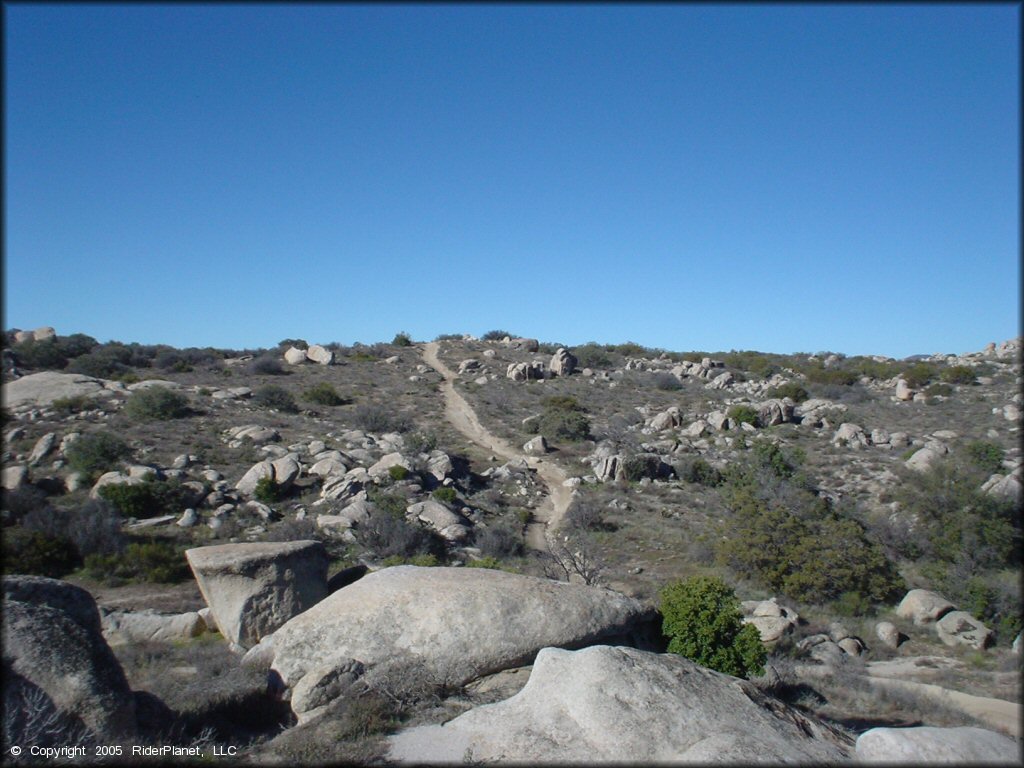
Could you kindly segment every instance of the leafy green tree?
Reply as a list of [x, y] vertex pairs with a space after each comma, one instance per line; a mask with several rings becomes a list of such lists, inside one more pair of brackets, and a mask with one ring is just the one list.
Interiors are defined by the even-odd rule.
[[756, 626], [743, 624], [739, 601], [731, 588], [720, 580], [712, 577], [699, 576], [667, 585], [660, 593], [660, 609], [663, 619], [663, 632], [669, 639], [668, 651], [683, 656], [711, 669], [738, 677], [762, 675], [767, 654]]

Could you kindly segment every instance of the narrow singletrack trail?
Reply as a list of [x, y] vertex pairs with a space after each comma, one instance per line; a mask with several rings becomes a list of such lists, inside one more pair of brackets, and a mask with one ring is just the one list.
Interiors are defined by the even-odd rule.
[[552, 462], [537, 457], [527, 456], [483, 427], [473, 409], [455, 388], [456, 375], [441, 362], [438, 355], [440, 342], [430, 342], [425, 345], [423, 351], [424, 361], [444, 377], [442, 391], [445, 401], [445, 414], [450, 423], [472, 442], [507, 460], [522, 458], [534, 469], [547, 487], [547, 497], [535, 511], [533, 520], [527, 526], [526, 543], [530, 548], [542, 551], [549, 551], [548, 537], [558, 528], [572, 501], [572, 490], [563, 484], [567, 478], [566, 473]]

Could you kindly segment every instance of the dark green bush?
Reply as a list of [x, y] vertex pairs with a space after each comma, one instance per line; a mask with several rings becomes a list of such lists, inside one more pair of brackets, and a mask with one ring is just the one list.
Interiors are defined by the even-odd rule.
[[254, 499], [263, 503], [268, 504], [277, 502], [283, 499], [286, 495], [282, 486], [269, 476], [266, 476], [259, 479], [255, 486], [253, 494]]
[[160, 540], [130, 543], [122, 553], [109, 555], [92, 555], [86, 558], [84, 570], [89, 577], [111, 585], [115, 585], [127, 582], [176, 583], [192, 578], [192, 574], [182, 549], [171, 542]]
[[852, 371], [834, 367], [827, 368], [820, 364], [814, 364], [804, 368], [803, 372], [808, 381], [818, 384], [829, 385], [851, 386], [857, 382], [859, 377], [856, 373]]
[[112, 505], [102, 499], [88, 499], [84, 504], [68, 509], [61, 508], [37, 507], [23, 516], [23, 526], [27, 529], [37, 531], [55, 539], [71, 541], [80, 559], [92, 554], [107, 554], [119, 552], [124, 548], [125, 540], [121, 528], [122, 520]]
[[801, 403], [805, 401], [809, 398], [809, 394], [804, 387], [794, 382], [788, 382], [770, 389], [766, 394], [768, 398], [790, 398], [795, 403]]
[[299, 413], [299, 408], [293, 396], [288, 390], [276, 385], [268, 384], [256, 389], [253, 394], [253, 400], [262, 407], [288, 413]]
[[55, 338], [41, 341], [30, 339], [13, 346], [12, 349], [19, 366], [31, 369], [46, 369], [59, 370], [65, 368], [68, 362], [67, 357]]
[[384, 509], [375, 509], [369, 516], [355, 531], [356, 540], [364, 547], [382, 558], [397, 556], [406, 558], [418, 555], [433, 555], [440, 558], [444, 556], [445, 547], [444, 542], [438, 535], [404, 519], [404, 501], [402, 513], [398, 515]]
[[84, 434], [69, 445], [65, 451], [65, 456], [71, 469], [84, 473], [91, 481], [104, 472], [116, 470], [122, 461], [131, 455], [131, 450], [126, 443], [119, 438], [107, 432], [93, 432]]
[[304, 400], [326, 406], [338, 406], [346, 404], [347, 401], [339, 395], [332, 385], [326, 382], [321, 382], [306, 390], [302, 396]]
[[457, 493], [454, 488], [445, 486], [437, 488], [433, 491], [432, 496], [437, 500], [444, 503], [453, 504], [457, 499]]
[[481, 338], [484, 341], [502, 341], [505, 337], [514, 338], [519, 338], [515, 335], [503, 330], [492, 330], [483, 334]]
[[408, 347], [413, 343], [409, 334], [402, 332], [398, 332], [394, 337], [391, 343], [394, 346]]
[[86, 354], [77, 357], [68, 364], [67, 371], [100, 378], [116, 378], [129, 372], [135, 362], [141, 363], [144, 368], [147, 361], [138, 361], [131, 347], [114, 342], [96, 347]]
[[94, 405], [94, 401], [89, 397], [85, 395], [78, 395], [68, 397], [55, 399], [50, 405], [57, 413], [65, 416], [81, 412], [88, 409]]
[[976, 383], [976, 377], [974, 369], [968, 366], [960, 365], [955, 365], [942, 370], [939, 375], [941, 380], [950, 384], [969, 385]]
[[723, 474], [702, 458], [696, 458], [691, 460], [682, 462], [676, 467], [677, 475], [684, 481], [710, 487], [720, 486], [724, 480]]
[[19, 526], [12, 526], [4, 529], [2, 538], [3, 552], [3, 569], [5, 573], [35, 575], [53, 578], [61, 578], [76, 568], [80, 562], [78, 554], [72, 542], [65, 538], [50, 536], [44, 533]]
[[263, 375], [285, 375], [286, 371], [283, 367], [281, 362], [275, 357], [267, 355], [255, 358], [248, 366], [250, 372], [254, 374]]
[[388, 468], [388, 473], [391, 480], [398, 482], [405, 480], [410, 475], [409, 471], [405, 466], [399, 465], [395, 465]]
[[352, 415], [352, 421], [356, 427], [365, 431], [378, 434], [390, 432], [404, 433], [410, 431], [414, 425], [411, 419], [403, 413], [375, 404], [362, 404], [356, 408]]
[[192, 413], [188, 398], [184, 395], [161, 386], [154, 386], [133, 392], [125, 404], [124, 413], [130, 418], [137, 421], [168, 420], [186, 417]]
[[981, 440], [976, 440], [967, 444], [966, 453], [971, 462], [980, 469], [988, 473], [997, 473], [1003, 470], [1002, 464], [1004, 457], [1004, 452], [1002, 448], [993, 442]]
[[148, 478], [139, 484], [114, 483], [102, 486], [99, 491], [100, 497], [109, 502], [124, 516], [140, 519], [170, 514], [180, 514], [186, 507], [193, 494], [192, 490], [185, 487], [177, 479], [159, 480]]
[[637, 482], [644, 478], [654, 479], [664, 476], [666, 468], [659, 456], [652, 454], [639, 454], [625, 458], [622, 464], [625, 480], [632, 482]]
[[746, 423], [756, 427], [758, 420], [758, 413], [756, 409], [750, 406], [737, 404], [730, 407], [727, 413], [727, 417], [739, 423]]
[[520, 556], [524, 551], [524, 541], [521, 531], [509, 524], [497, 523], [483, 528], [478, 527], [474, 529], [474, 544], [484, 556], [500, 560]]
[[929, 398], [938, 396], [947, 397], [952, 395], [954, 391], [951, 385], [946, 383], [933, 383], [923, 390], [923, 393]]
[[673, 391], [681, 389], [683, 385], [677, 377], [670, 373], [663, 371], [654, 374], [653, 379], [654, 386], [659, 390], [668, 391]]
[[668, 651], [681, 655], [712, 670], [743, 678], [763, 674], [767, 654], [756, 626], [743, 624], [739, 601], [732, 589], [719, 579], [697, 576], [684, 581], [668, 584], [660, 593], [660, 612], [663, 618], [663, 633], [669, 640]]
[[438, 442], [436, 434], [430, 432], [416, 431], [406, 434], [404, 437], [405, 448], [414, 454], [428, 454], [436, 448]]
[[590, 422], [582, 407], [574, 397], [562, 395], [547, 397], [543, 402], [544, 409], [538, 421], [537, 431], [549, 438], [576, 441], [586, 439], [590, 433]]
[[936, 369], [931, 365], [923, 362], [919, 362], [910, 366], [903, 370], [902, 376], [909, 386], [916, 389], [922, 388], [932, 381], [936, 376]]
[[614, 367], [614, 362], [606, 349], [595, 343], [591, 342], [586, 344], [578, 346], [572, 349], [572, 353], [577, 359], [577, 364], [579, 368], [605, 369]]

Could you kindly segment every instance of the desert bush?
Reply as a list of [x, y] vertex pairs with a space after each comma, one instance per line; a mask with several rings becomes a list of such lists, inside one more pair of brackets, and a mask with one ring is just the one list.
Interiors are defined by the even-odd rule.
[[795, 403], [801, 403], [805, 401], [809, 398], [809, 394], [804, 387], [794, 382], [789, 382], [770, 389], [766, 394], [768, 398], [790, 398]]
[[284, 375], [286, 372], [278, 358], [267, 355], [255, 358], [248, 367], [250, 373], [261, 375]]
[[653, 379], [654, 386], [659, 390], [668, 391], [673, 391], [681, 389], [683, 385], [677, 377], [670, 373], [663, 371], [654, 374]]
[[138, 390], [129, 397], [124, 407], [124, 412], [129, 418], [139, 421], [162, 420], [169, 420], [186, 417], [191, 414], [188, 397], [161, 386], [154, 386], [149, 388]]
[[463, 334], [453, 333], [443, 333], [437, 335], [434, 340], [438, 342], [443, 341], [461, 341], [463, 338]]
[[578, 368], [606, 369], [614, 367], [614, 361], [605, 348], [593, 342], [592, 342], [572, 348], [572, 353], [577, 359]]
[[669, 639], [668, 651], [688, 658], [705, 667], [734, 676], [745, 678], [762, 674], [767, 655], [756, 626], [743, 624], [739, 601], [732, 589], [719, 579], [700, 576], [667, 585], [660, 593], [660, 612], [663, 618], [663, 634]]
[[818, 384], [825, 385], [831, 385], [850, 386], [856, 383], [859, 377], [855, 372], [839, 368], [827, 368], [820, 364], [813, 364], [805, 367], [802, 372], [808, 381]]
[[487, 556], [474, 560], [467, 560], [465, 564], [466, 567], [475, 568], [480, 568], [496, 570], [506, 570], [500, 560], [492, 556]]
[[404, 435], [405, 448], [414, 454], [428, 454], [436, 448], [438, 443], [437, 435], [432, 432], [414, 431]]
[[65, 368], [68, 362], [67, 357], [55, 339], [49, 339], [42, 341], [36, 341], [32, 338], [11, 347], [19, 366], [31, 369], [48, 369], [59, 370]]
[[782, 369], [773, 358], [774, 356], [752, 351], [729, 352], [721, 357], [727, 368], [748, 372], [759, 378], [768, 378]]
[[276, 503], [286, 496], [283, 486], [279, 484], [270, 476], [266, 476], [259, 479], [254, 487], [253, 496], [256, 500], [266, 504]]
[[394, 346], [407, 347], [413, 344], [412, 340], [408, 333], [402, 332], [398, 332], [394, 337], [391, 343]]
[[937, 397], [935, 396], [947, 397], [952, 395], [954, 391], [951, 385], [946, 383], [933, 383], [924, 389], [923, 392], [928, 398]]
[[93, 400], [87, 396], [83, 395], [77, 395], [68, 397], [56, 399], [50, 404], [54, 411], [61, 415], [65, 416], [86, 410], [93, 405]]
[[676, 465], [676, 472], [678, 477], [686, 482], [693, 483], [709, 487], [715, 487], [721, 485], [724, 480], [723, 474], [701, 457], [685, 460]]
[[321, 540], [323, 536], [312, 517], [301, 519], [291, 518], [284, 520], [270, 528], [262, 538], [266, 541], [286, 541], [309, 540]]
[[451, 504], [457, 500], [457, 492], [453, 487], [443, 486], [435, 489], [432, 493], [433, 498], [441, 502]]
[[65, 456], [71, 469], [82, 473], [91, 481], [101, 474], [117, 468], [122, 460], [131, 456], [131, 449], [123, 440], [109, 433], [100, 431], [83, 434], [65, 449]]
[[170, 514], [180, 514], [186, 507], [193, 494], [192, 490], [184, 486], [176, 479], [158, 480], [148, 477], [143, 482], [135, 484], [123, 483], [113, 483], [102, 486], [99, 491], [100, 497], [109, 502], [122, 516], [140, 519]]
[[297, 413], [299, 408], [292, 394], [287, 390], [277, 385], [268, 384], [256, 389], [253, 394], [253, 400], [262, 407], [287, 413]]
[[345, 399], [339, 395], [332, 385], [326, 382], [320, 382], [314, 386], [305, 390], [302, 396], [304, 400], [320, 405], [327, 406], [339, 406], [348, 403]]
[[128, 582], [177, 583], [191, 578], [192, 574], [182, 549], [169, 541], [156, 540], [144, 542], [129, 543], [122, 553], [107, 555], [91, 555], [85, 558], [84, 572], [90, 577], [111, 586]]
[[92, 554], [109, 554], [124, 550], [125, 538], [121, 528], [122, 520], [113, 506], [102, 499], [88, 499], [84, 504], [68, 509], [44, 507], [34, 509], [24, 516], [23, 523], [25, 528], [40, 532], [52, 538], [70, 541], [81, 560]]
[[538, 421], [537, 429], [539, 433], [551, 439], [559, 440], [578, 441], [586, 439], [590, 433], [590, 422], [581, 405], [572, 396], [557, 395], [545, 399], [543, 403], [544, 409]]
[[420, 554], [411, 556], [396, 555], [392, 555], [383, 559], [381, 563], [382, 567], [390, 567], [398, 565], [412, 565], [422, 567], [436, 567], [442, 564], [435, 554]]
[[406, 433], [413, 428], [413, 421], [405, 414], [380, 405], [372, 404], [362, 404], [356, 408], [352, 415], [352, 420], [355, 426], [367, 432], [379, 434], [390, 432]]
[[141, 367], [147, 367], [148, 361], [144, 359], [140, 359], [133, 349], [116, 341], [93, 348], [88, 353], [78, 356], [67, 365], [67, 371], [100, 378], [114, 378], [124, 374], [137, 364]]
[[917, 362], [904, 369], [901, 374], [902, 378], [906, 381], [908, 385], [916, 389], [922, 388], [932, 381], [936, 376], [936, 371], [935, 367], [927, 363], [921, 362]]
[[938, 374], [941, 381], [951, 384], [968, 385], [976, 383], [976, 377], [974, 369], [968, 366], [960, 365], [955, 365], [944, 369]]
[[397, 482], [405, 480], [410, 475], [409, 471], [405, 466], [399, 465], [395, 465], [388, 468], [388, 474], [391, 480]]
[[484, 341], [501, 341], [506, 337], [513, 338], [517, 338], [517, 336], [506, 331], [502, 330], [490, 330], [482, 335], [481, 338]]
[[365, 548], [375, 553], [378, 557], [385, 558], [393, 556], [408, 557], [431, 554], [440, 557], [444, 556], [444, 543], [437, 535], [415, 524], [411, 524], [404, 519], [404, 505], [400, 516], [383, 509], [375, 509], [355, 531], [356, 540]]
[[81, 561], [72, 542], [62, 537], [50, 536], [45, 533], [20, 526], [12, 526], [4, 529], [2, 540], [4, 573], [12, 573], [44, 576], [52, 578], [61, 578], [75, 569]]
[[483, 556], [499, 560], [521, 556], [524, 551], [524, 544], [522, 535], [520, 531], [507, 524], [494, 524], [484, 528], [474, 528], [474, 545], [479, 548]]
[[50, 505], [47, 494], [42, 490], [32, 485], [24, 485], [14, 490], [8, 490], [0, 488], [0, 507], [3, 511], [3, 525], [18, 524], [27, 516], [36, 511], [45, 516], [51, 515], [53, 511]]
[[972, 463], [980, 469], [989, 473], [996, 473], [1001, 471], [1004, 454], [1003, 448], [990, 441], [976, 440], [967, 444], [966, 453]]
[[758, 419], [758, 411], [751, 406], [738, 404], [730, 407], [727, 413], [728, 418], [732, 419], [738, 423], [746, 423], [756, 427]]
[[664, 476], [666, 468], [659, 456], [652, 454], [638, 454], [628, 457], [622, 462], [623, 473], [626, 480], [630, 482], [637, 482], [645, 478], [654, 479]]
[[610, 350], [627, 357], [654, 357], [658, 355], [658, 350], [652, 349], [631, 341], [627, 341], [616, 345], [609, 345]]

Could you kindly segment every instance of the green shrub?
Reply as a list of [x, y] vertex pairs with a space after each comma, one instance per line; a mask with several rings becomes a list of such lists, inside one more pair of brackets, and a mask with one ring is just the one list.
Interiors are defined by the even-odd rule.
[[118, 552], [124, 548], [125, 540], [122, 530], [122, 520], [112, 505], [102, 499], [88, 499], [84, 504], [67, 509], [38, 506], [15, 519], [21, 519], [24, 527], [44, 534], [52, 538], [71, 541], [80, 559], [92, 554], [108, 554]]
[[409, 557], [398, 555], [393, 555], [383, 559], [381, 563], [383, 567], [389, 567], [399, 565], [412, 565], [422, 567], [435, 567], [441, 565], [441, 563], [435, 554], [420, 554]]
[[453, 487], [439, 487], [433, 491], [432, 496], [437, 500], [444, 503], [453, 504], [457, 499], [457, 493]]
[[414, 454], [428, 454], [436, 448], [438, 443], [437, 436], [431, 432], [416, 431], [405, 435], [404, 440], [406, 448]]
[[947, 397], [952, 395], [954, 391], [951, 385], [944, 383], [935, 383], [928, 386], [923, 392], [926, 396], [930, 398], [938, 396]]
[[809, 394], [804, 387], [794, 382], [789, 382], [770, 389], [766, 394], [768, 398], [790, 398], [795, 403], [801, 403], [805, 401], [809, 398]]
[[352, 420], [355, 426], [367, 432], [379, 434], [390, 432], [404, 433], [410, 431], [414, 425], [411, 419], [403, 413], [375, 404], [364, 404], [357, 407], [352, 415]]
[[4, 528], [2, 540], [3, 550], [3, 569], [5, 573], [35, 575], [53, 578], [61, 578], [76, 568], [80, 562], [78, 553], [72, 542], [65, 538], [48, 535], [42, 532], [18, 526]]
[[297, 413], [299, 408], [292, 394], [284, 388], [277, 385], [268, 384], [258, 388], [253, 394], [253, 400], [262, 407], [288, 413]]
[[93, 432], [84, 434], [69, 445], [65, 451], [65, 456], [71, 469], [83, 473], [91, 481], [101, 474], [118, 468], [121, 461], [131, 455], [131, 450], [126, 443], [119, 438], [107, 432]]
[[140, 519], [169, 514], [178, 514], [183, 511], [192, 495], [192, 491], [181, 484], [177, 479], [159, 480], [148, 478], [139, 484], [113, 483], [102, 486], [99, 491], [100, 498], [110, 502], [123, 516]]
[[505, 337], [514, 338], [518, 338], [515, 335], [503, 330], [492, 330], [483, 334], [480, 338], [484, 341], [502, 341]]
[[405, 480], [410, 474], [408, 469], [401, 465], [395, 465], [388, 468], [388, 473], [391, 479], [397, 482]]
[[399, 332], [394, 337], [391, 343], [394, 346], [408, 347], [413, 344], [410, 335], [404, 332]]
[[562, 395], [547, 397], [543, 402], [544, 408], [537, 425], [538, 432], [551, 439], [556, 439], [575, 441], [586, 439], [590, 433], [590, 422], [582, 407], [574, 397]]
[[606, 349], [595, 343], [591, 342], [572, 349], [572, 353], [577, 359], [577, 364], [579, 368], [605, 369], [614, 367], [614, 362], [608, 353]]
[[675, 391], [682, 388], [682, 383], [677, 377], [670, 373], [663, 371], [654, 374], [653, 379], [654, 386], [659, 390], [668, 391]]
[[306, 390], [302, 396], [306, 401], [325, 406], [338, 406], [346, 404], [347, 401], [339, 395], [332, 385], [326, 382], [321, 382]]
[[250, 372], [254, 374], [263, 375], [283, 375], [286, 373], [280, 361], [275, 357], [267, 355], [255, 358], [248, 366]]
[[501, 562], [495, 558], [490, 556], [486, 556], [475, 560], [466, 560], [465, 567], [490, 569], [499, 570], [505, 570]]
[[129, 582], [176, 583], [190, 579], [192, 574], [182, 549], [169, 541], [158, 540], [146, 542], [129, 543], [123, 553], [110, 555], [91, 555], [85, 559], [85, 574], [92, 578], [113, 585]]
[[12, 349], [19, 366], [32, 369], [48, 369], [59, 370], [65, 368], [68, 362], [67, 358], [56, 339], [51, 338], [41, 341], [30, 339], [13, 346]]
[[93, 404], [92, 399], [85, 395], [78, 395], [68, 397], [55, 399], [50, 406], [59, 414], [64, 415], [68, 415], [81, 412], [90, 408]]
[[835, 367], [827, 368], [820, 364], [816, 364], [804, 368], [803, 372], [808, 381], [818, 384], [828, 385], [851, 386], [856, 383], [859, 378], [855, 372]]
[[677, 475], [686, 482], [693, 483], [709, 487], [715, 487], [721, 485], [724, 480], [723, 474], [702, 458], [696, 458], [690, 461], [686, 461], [677, 467]]
[[274, 503], [280, 501], [285, 495], [283, 487], [276, 482], [271, 476], [266, 476], [259, 479], [256, 484], [253, 492], [253, 496], [256, 500], [266, 504]]
[[133, 352], [128, 346], [112, 343], [97, 347], [91, 351], [76, 358], [69, 363], [67, 367], [68, 372], [78, 373], [99, 378], [117, 378], [130, 371], [133, 360]]
[[916, 389], [922, 388], [932, 381], [936, 375], [936, 371], [933, 365], [921, 362], [917, 362], [902, 371], [902, 376], [909, 386]]
[[660, 612], [663, 618], [663, 634], [669, 639], [668, 651], [688, 658], [705, 667], [727, 674], [745, 678], [762, 674], [767, 655], [756, 626], [743, 624], [739, 601], [731, 588], [716, 578], [699, 576], [667, 585], [660, 593]]
[[996, 444], [989, 441], [977, 440], [967, 444], [966, 449], [967, 456], [975, 466], [988, 473], [997, 473], [1003, 470], [1002, 464], [1004, 457], [1004, 450]]
[[185, 417], [191, 414], [188, 397], [161, 386], [154, 386], [149, 388], [138, 390], [131, 395], [124, 406], [124, 413], [132, 419], [137, 421], [168, 420]]
[[655, 479], [664, 475], [665, 467], [659, 456], [652, 454], [639, 454], [625, 458], [622, 464], [625, 479], [630, 482], [637, 482], [644, 478]]
[[969, 385], [976, 383], [976, 377], [974, 369], [968, 366], [960, 365], [955, 365], [942, 370], [939, 375], [941, 380], [950, 384]]
[[739, 423], [746, 423], [756, 427], [758, 419], [758, 413], [756, 409], [747, 405], [734, 405], [727, 411], [727, 417]]
[[498, 559], [516, 557], [522, 554], [524, 550], [524, 543], [521, 531], [506, 523], [498, 523], [474, 529], [474, 544], [481, 552], [482, 556]]

